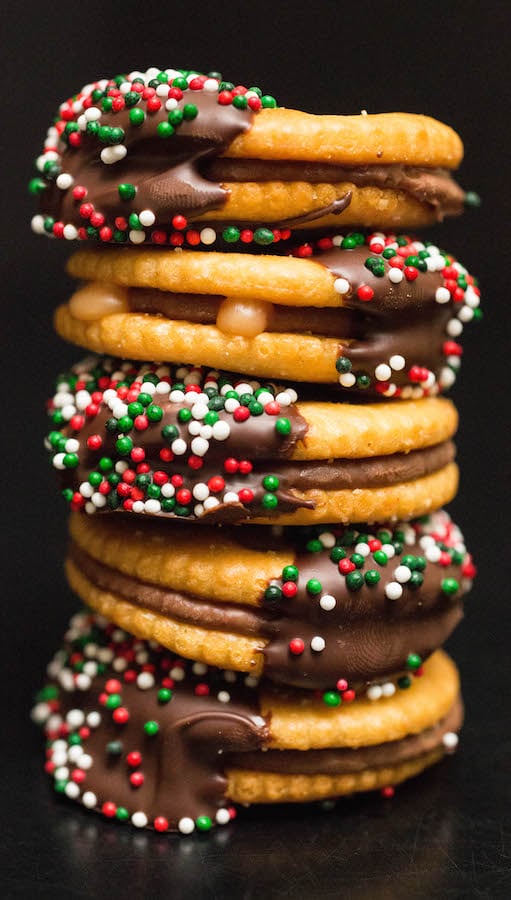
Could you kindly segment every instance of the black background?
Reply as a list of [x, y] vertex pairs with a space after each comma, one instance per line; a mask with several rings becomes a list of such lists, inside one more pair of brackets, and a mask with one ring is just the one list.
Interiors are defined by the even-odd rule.
[[[505, 2], [415, 3], [318, 2], [232, 3], [179, 2], [11, 4], [0, 20], [3, 65], [0, 80], [2, 284], [4, 295], [3, 383], [1, 393], [3, 444], [3, 534], [7, 537], [2, 592], [2, 737], [5, 747], [0, 774], [2, 797], [3, 897], [222, 897], [491, 898], [511, 897], [509, 674], [510, 591], [505, 459], [509, 385], [509, 315], [511, 268], [509, 250], [509, 4]], [[76, 602], [69, 597], [61, 572], [66, 518], [41, 446], [45, 423], [42, 408], [55, 374], [81, 355], [51, 334], [51, 310], [70, 293], [63, 267], [67, 247], [32, 235], [28, 225], [32, 210], [25, 186], [56, 104], [89, 80], [152, 65], [218, 70], [237, 83], [257, 83], [284, 105], [324, 114], [403, 110], [433, 115], [451, 124], [463, 136], [467, 154], [459, 176], [463, 185], [482, 194], [483, 208], [437, 228], [432, 236], [481, 277], [485, 317], [481, 324], [468, 326], [464, 335], [465, 361], [453, 395], [462, 416], [458, 444], [462, 473], [461, 494], [450, 507], [479, 562], [480, 576], [466, 607], [466, 621], [448, 644], [462, 670], [468, 714], [460, 752], [455, 758], [398, 790], [392, 803], [373, 796], [341, 802], [333, 813], [313, 808], [252, 809], [241, 814], [235, 824], [210, 835], [186, 838], [142, 834], [108, 823], [70, 803], [56, 801], [41, 770], [42, 739], [27, 719], [32, 697]]]

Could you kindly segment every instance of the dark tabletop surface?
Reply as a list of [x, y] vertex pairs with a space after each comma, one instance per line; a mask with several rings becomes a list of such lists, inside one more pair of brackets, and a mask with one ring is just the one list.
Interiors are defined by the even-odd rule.
[[[2, 596], [2, 760], [0, 764], [1, 837], [0, 890], [1, 897], [292, 898], [481, 898], [495, 900], [511, 897], [511, 798], [509, 522], [505, 467], [508, 439], [510, 253], [507, 205], [510, 126], [504, 103], [509, 64], [505, 45], [511, 22], [506, 2], [404, 5], [329, 1], [234, 6], [170, 3], [155, 10], [142, 3], [105, 4], [93, 1], [83, 5], [12, 5], [1, 19], [4, 44], [2, 225], [7, 225], [8, 250], [0, 261], [7, 334], [4, 344], [2, 400], [4, 545]], [[42, 770], [43, 739], [29, 719], [30, 703], [77, 602], [68, 593], [61, 570], [65, 541], [65, 514], [40, 444], [45, 425], [42, 408], [55, 374], [81, 357], [51, 334], [51, 310], [66, 298], [70, 285], [63, 271], [66, 248], [31, 236], [27, 227], [31, 209], [24, 186], [56, 102], [95, 76], [159, 63], [220, 69], [240, 81], [260, 83], [284, 104], [319, 112], [404, 109], [442, 117], [463, 134], [467, 152], [459, 180], [484, 196], [482, 209], [438, 228], [433, 237], [479, 274], [484, 292], [485, 322], [466, 329], [464, 366], [452, 396], [462, 414], [458, 445], [462, 476], [460, 494], [450, 508], [479, 564], [480, 574], [466, 605], [466, 619], [447, 645], [461, 667], [467, 716], [458, 754], [401, 788], [390, 802], [372, 795], [342, 801], [330, 812], [315, 806], [244, 809], [233, 825], [190, 838], [156, 835], [109, 823], [54, 795]]]

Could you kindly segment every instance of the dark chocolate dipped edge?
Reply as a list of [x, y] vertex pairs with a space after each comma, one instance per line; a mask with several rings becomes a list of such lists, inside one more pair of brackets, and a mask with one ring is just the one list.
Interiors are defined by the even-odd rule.
[[84, 509], [87, 513], [116, 511], [147, 515], [232, 522], [304, 508], [314, 508], [314, 501], [300, 497], [297, 492], [315, 488], [334, 490], [393, 485], [440, 470], [454, 458], [454, 445], [450, 441], [428, 448], [371, 459], [298, 462], [288, 460], [297, 442], [304, 439], [308, 427], [297, 407], [295, 389], [278, 387], [192, 367], [163, 366], [92, 357], [61, 377], [49, 408], [54, 429], [46, 436], [54, 467], [61, 472], [63, 494], [73, 509]]
[[[228, 824], [235, 814], [227, 796], [227, 771], [233, 760], [246, 757], [252, 765], [260, 758], [261, 772], [266, 770], [266, 754], [260, 753], [271, 736], [267, 721], [260, 715], [258, 693], [251, 680], [176, 658], [156, 645], [138, 640], [97, 616], [81, 613], [72, 618], [64, 647], [48, 666], [49, 684], [39, 693], [32, 715], [35, 722], [44, 726], [48, 742], [45, 769], [53, 778], [56, 791], [119, 822], [130, 822], [137, 828], [151, 827], [160, 832], [177, 830], [185, 834], [208, 830], [215, 824]], [[424, 742], [430, 748], [432, 731], [438, 747], [452, 747], [457, 735], [449, 730], [456, 721], [457, 704], [442, 722], [424, 732]], [[421, 734], [401, 742], [390, 742], [390, 763], [421, 752]], [[329, 750], [314, 752], [317, 765], [329, 772], [335, 762]], [[377, 754], [381, 766], [387, 758], [385, 744], [368, 751]], [[295, 767], [294, 754], [291, 750], [290, 767]], [[362, 761], [365, 748], [356, 751]], [[344, 771], [340, 752], [340, 774]]]
[[41, 212], [31, 221], [35, 232], [64, 239], [139, 244], [148, 238], [156, 244], [191, 245], [211, 246], [219, 236], [221, 243], [264, 246], [290, 237], [289, 226], [341, 212], [350, 199], [349, 195], [292, 222], [272, 223], [245, 221], [222, 223], [202, 221], [194, 228], [194, 218], [223, 207], [227, 194], [221, 183], [231, 171], [235, 182], [243, 176], [250, 180], [287, 180], [309, 171], [312, 183], [329, 173], [333, 179], [348, 178], [351, 183], [403, 190], [419, 202], [427, 205], [436, 220], [461, 211], [466, 195], [443, 170], [401, 166], [337, 167], [275, 163], [272, 177], [268, 164], [255, 159], [252, 171], [245, 171], [250, 160], [225, 161], [224, 175], [214, 169], [215, 161], [238, 135], [249, 128], [258, 109], [276, 106], [276, 100], [255, 88], [229, 85], [216, 78], [178, 70], [153, 70], [143, 74], [137, 72], [88, 85], [60, 106], [55, 120], [48, 131], [42, 154], [36, 160], [37, 176], [30, 181], [29, 190], [38, 198]]
[[[387, 678], [406, 690], [410, 683], [408, 675], [417, 671], [428, 656], [444, 643], [463, 615], [462, 600], [475, 570], [460, 532], [444, 511], [415, 522], [380, 529], [376, 534], [366, 530], [327, 526], [286, 530], [281, 540], [266, 532], [266, 551], [292, 549], [292, 564], [285, 567], [280, 578], [268, 582], [259, 599], [259, 607], [197, 596], [192, 582], [185, 593], [140, 579], [107, 565], [74, 542], [70, 546], [69, 559], [95, 588], [179, 623], [261, 639], [263, 675], [277, 683], [312, 690], [333, 690], [339, 682], [351, 693], [366, 692], [371, 682]], [[226, 526], [223, 532], [227, 540], [254, 548], [252, 534], [240, 536]], [[175, 525], [164, 531], [170, 547]], [[379, 685], [373, 686], [370, 692], [376, 700]], [[126, 522], [126, 538], [134, 537]], [[388, 697], [390, 685], [379, 694]]]

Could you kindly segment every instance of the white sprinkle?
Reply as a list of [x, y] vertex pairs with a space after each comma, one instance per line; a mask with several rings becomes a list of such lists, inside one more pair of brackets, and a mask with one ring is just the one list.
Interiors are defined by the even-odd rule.
[[209, 448], [209, 442], [201, 437], [195, 437], [191, 442], [191, 450], [193, 454], [200, 457], [204, 456], [207, 452]]
[[387, 556], [389, 560], [395, 556], [395, 549], [393, 545], [391, 544], [383, 544], [381, 549]]
[[69, 762], [76, 764], [78, 760], [83, 753], [82, 747], [78, 745], [70, 745], [69, 749], [67, 754]]
[[82, 796], [82, 803], [86, 808], [91, 809], [97, 806], [97, 798], [95, 794], [91, 791], [86, 791]]
[[212, 509], [219, 505], [219, 500], [214, 497], [209, 496], [204, 502], [204, 509], [207, 511]]
[[462, 333], [463, 329], [463, 325], [459, 318], [454, 318], [449, 321], [447, 325], [446, 330], [449, 336], [454, 337], [458, 337]]
[[144, 511], [150, 514], [155, 514], [161, 511], [161, 505], [160, 501], [154, 498], [148, 498], [144, 503]]
[[104, 147], [100, 155], [102, 162], [108, 165], [114, 164], [125, 158], [127, 154], [127, 147], [121, 144]]
[[83, 672], [77, 675], [75, 680], [75, 684], [78, 690], [88, 690], [91, 685], [91, 678]]
[[235, 683], [237, 678], [237, 673], [231, 670], [225, 670], [223, 673], [224, 682], [225, 681], [228, 683]]
[[144, 209], [139, 214], [139, 220], [141, 224], [145, 227], [151, 227], [154, 223], [156, 218], [154, 213], [148, 209]]
[[169, 400], [174, 403], [181, 403], [184, 399], [185, 395], [183, 391], [179, 390], [172, 390], [169, 396]]
[[259, 679], [254, 676], [250, 675], [249, 675], [244, 678], [244, 682], [245, 686], [250, 687], [250, 688], [257, 687], [259, 683]]
[[393, 355], [389, 360], [390, 367], [395, 371], [401, 371], [405, 366], [405, 358], [400, 355]]
[[336, 599], [332, 595], [324, 594], [320, 599], [319, 604], [321, 608], [325, 611], [330, 611], [334, 609], [336, 605]]
[[205, 500], [209, 496], [210, 492], [208, 485], [206, 483], [202, 483], [198, 482], [192, 489], [192, 493], [195, 499], [201, 502]]
[[132, 243], [137, 244], [143, 243], [145, 240], [145, 234], [143, 231], [135, 230], [134, 229], [129, 231], [129, 238]]
[[370, 552], [371, 552], [368, 544], [363, 542], [356, 544], [355, 549], [354, 547], [354, 552], [361, 555], [361, 556], [365, 557], [369, 556]]
[[68, 712], [66, 716], [66, 722], [73, 730], [78, 728], [82, 726], [85, 719], [83, 711], [78, 709], [73, 709]]
[[157, 393], [161, 395], [164, 395], [169, 394], [170, 390], [170, 384], [164, 381], [159, 381], [155, 388], [155, 393]]
[[66, 224], [63, 230], [63, 235], [64, 239], [69, 240], [75, 240], [78, 236], [78, 230], [71, 224]]
[[402, 596], [403, 590], [402, 586], [397, 582], [389, 582], [385, 588], [385, 594], [388, 599], [393, 600], [397, 600]]
[[45, 234], [44, 223], [44, 217], [41, 215], [35, 215], [31, 221], [31, 227], [33, 232], [37, 234]]
[[177, 108], [178, 104], [178, 102], [176, 98], [170, 98], [166, 101], [165, 106], [166, 110], [170, 111]]
[[144, 511], [145, 506], [144, 505], [144, 501], [140, 500], [136, 500], [133, 504], [132, 509], [133, 512], [137, 514], [143, 513]]
[[377, 380], [383, 382], [388, 380], [391, 376], [391, 368], [386, 364], [379, 364], [375, 369], [375, 376]]
[[202, 402], [195, 402], [191, 408], [191, 412], [194, 419], [198, 420], [202, 420], [207, 414], [209, 410], [207, 404]]
[[69, 770], [67, 766], [57, 766], [53, 773], [54, 779], [58, 781], [65, 780], [69, 777]]
[[353, 386], [356, 381], [355, 375], [350, 372], [342, 373], [339, 377], [339, 381], [341, 385], [348, 388]]
[[450, 301], [451, 297], [450, 291], [444, 287], [440, 287], [436, 290], [435, 297], [436, 302], [440, 304], [444, 304]]
[[311, 640], [310, 645], [312, 650], [316, 652], [321, 652], [325, 649], [326, 643], [323, 637], [319, 636], [314, 636]]
[[175, 488], [169, 481], [161, 486], [161, 493], [164, 498], [172, 498], [175, 494]]
[[203, 90], [209, 92], [215, 92], [218, 90], [219, 84], [218, 80], [211, 78], [207, 78], [203, 85]]
[[409, 581], [412, 575], [412, 571], [409, 567], [404, 565], [401, 565], [396, 568], [394, 572], [394, 576], [397, 582], [401, 584], [405, 583]]
[[143, 828], [147, 826], [148, 822], [147, 816], [141, 811], [136, 811], [131, 817], [131, 821], [134, 826], [138, 828]]
[[441, 550], [438, 546], [434, 545], [426, 548], [425, 552], [425, 556], [428, 561], [434, 563], [438, 562], [440, 558], [441, 554]]
[[290, 397], [288, 393], [286, 392], [282, 392], [278, 394], [277, 395], [275, 399], [282, 406], [289, 406], [292, 402]]
[[213, 430], [212, 426], [208, 425], [202, 425], [199, 432], [201, 437], [208, 441], [213, 437]]
[[382, 685], [382, 693], [384, 697], [390, 697], [394, 695], [396, 691], [396, 688], [393, 682], [387, 682]]
[[452, 751], [456, 749], [458, 745], [459, 741], [458, 735], [454, 732], [446, 732], [442, 738], [442, 742], [444, 746], [448, 751]]
[[217, 694], [217, 698], [220, 702], [225, 703], [229, 703], [230, 701], [230, 694], [226, 691], [221, 691]]
[[99, 492], [94, 492], [91, 497], [91, 501], [96, 508], [102, 508], [106, 506], [107, 501], [106, 496]]
[[[89, 107], [84, 113], [85, 118], [89, 121], [93, 121], [98, 120], [101, 116], [101, 110], [96, 107]], [[127, 82], [122, 83], [127, 86], [127, 90], [123, 91], [123, 93], [128, 93], [132, 86]]]
[[80, 794], [80, 789], [78, 784], [70, 780], [65, 787], [65, 793], [68, 798], [73, 799], [77, 799]]
[[171, 447], [172, 452], [176, 455], [184, 455], [187, 450], [187, 445], [185, 441], [181, 438], [177, 438], [172, 442]]
[[227, 504], [232, 503], [237, 503], [239, 502], [239, 498], [237, 493], [233, 491], [229, 491], [224, 494], [223, 499], [223, 503]]
[[230, 432], [230, 427], [228, 423], [222, 420], [216, 421], [213, 426], [213, 439], [220, 441], [226, 440], [229, 436]]
[[228, 810], [224, 808], [217, 810], [215, 817], [216, 823], [219, 825], [227, 825], [230, 821], [230, 815]]
[[216, 239], [216, 233], [214, 229], [209, 227], [201, 229], [200, 235], [201, 241], [204, 245], [210, 245], [214, 243]]
[[330, 532], [322, 532], [318, 538], [324, 548], [329, 549], [335, 546], [335, 535]]
[[74, 182], [73, 178], [70, 174], [66, 173], [61, 173], [56, 180], [56, 184], [59, 189], [66, 190], [70, 188]]
[[474, 315], [473, 309], [466, 305], [461, 307], [458, 313], [458, 318], [461, 322], [465, 323], [471, 321]]
[[48, 717], [50, 712], [50, 708], [48, 704], [44, 702], [36, 703], [31, 712], [31, 720], [37, 724], [43, 724]]
[[350, 284], [348, 280], [344, 278], [340, 277], [334, 280], [334, 290], [338, 293], [342, 295], [348, 293], [350, 290]]
[[230, 413], [231, 413], [242, 404], [235, 398], [228, 398], [225, 402], [225, 410]]
[[149, 672], [141, 672], [137, 677], [136, 683], [137, 687], [141, 690], [149, 690], [154, 686], [155, 682], [154, 676]]
[[195, 824], [192, 818], [186, 817], [182, 817], [178, 822], [178, 830], [183, 834], [191, 834], [195, 829]]
[[[60, 750], [58, 751], [52, 751], [52, 761], [55, 766], [60, 769], [66, 765], [67, 761], [67, 754], [66, 750]], [[55, 775], [55, 769], [54, 772]]]
[[193, 663], [192, 670], [195, 675], [202, 676], [206, 674], [208, 670], [208, 666], [203, 662], [198, 661]]
[[388, 272], [388, 277], [390, 281], [394, 284], [399, 284], [404, 279], [404, 274], [402, 270], [396, 267], [391, 267]]
[[182, 667], [178, 666], [174, 666], [170, 671], [170, 677], [175, 681], [183, 681], [185, 677], [185, 673]]
[[473, 309], [478, 307], [480, 303], [480, 298], [471, 285], [469, 285], [465, 292], [465, 304]]
[[156, 390], [156, 386], [151, 382], [143, 382], [141, 388], [141, 392], [149, 394], [153, 396]]
[[367, 690], [367, 696], [369, 700], [373, 701], [381, 699], [383, 693], [381, 685], [371, 685]]

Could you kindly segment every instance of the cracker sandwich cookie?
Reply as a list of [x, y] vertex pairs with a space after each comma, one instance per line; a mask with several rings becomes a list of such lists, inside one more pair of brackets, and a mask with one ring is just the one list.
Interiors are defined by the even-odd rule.
[[293, 246], [293, 256], [188, 251], [180, 254], [158, 250], [83, 251], [70, 258], [69, 273], [85, 282], [56, 314], [56, 328], [62, 337], [95, 352], [113, 354], [129, 358], [190, 363], [237, 370], [261, 377], [283, 378], [314, 383], [334, 384], [353, 395], [416, 398], [435, 394], [453, 385], [463, 352], [458, 340], [466, 323], [481, 316], [478, 283], [459, 262], [433, 244], [393, 233], [353, 233], [324, 237], [315, 242]]
[[294, 228], [335, 227], [337, 223], [373, 227], [416, 227], [459, 213], [473, 199], [454, 182], [449, 172], [460, 164], [463, 151], [461, 140], [451, 128], [425, 116], [397, 113], [375, 115], [319, 116], [277, 107], [276, 100], [255, 87], [234, 86], [215, 72], [207, 76], [183, 70], [154, 68], [92, 83], [61, 104], [49, 130], [29, 189], [39, 199], [40, 212], [33, 218], [34, 231], [63, 239], [138, 244], [145, 241], [173, 247], [252, 246], [263, 248], [289, 238]]
[[72, 507], [90, 513], [129, 513], [150, 517], [191, 519], [218, 523], [253, 522], [302, 525], [323, 522], [377, 522], [426, 514], [450, 501], [457, 490], [457, 475], [452, 438], [457, 426], [457, 413], [451, 402], [440, 397], [366, 405], [299, 399], [294, 387], [259, 382], [223, 372], [95, 357], [87, 359], [59, 378], [49, 408], [52, 428], [46, 439], [54, 467], [61, 473], [62, 492]]
[[417, 521], [376, 528], [323, 526], [277, 529], [259, 526], [217, 528], [174, 522], [138, 523], [131, 518], [71, 516], [71, 540], [66, 567], [69, 583], [82, 600], [110, 620], [140, 638], [154, 640], [180, 655], [212, 665], [267, 677], [277, 683], [313, 690], [334, 691], [341, 685], [345, 699], [368, 692], [371, 698], [387, 697], [410, 684], [410, 676], [419, 671], [424, 660], [446, 640], [463, 615], [462, 598], [476, 572], [460, 532], [444, 511]]
[[379, 788], [390, 794], [393, 785], [417, 774], [455, 748], [463, 714], [456, 667], [442, 651], [438, 651], [425, 663], [422, 677], [414, 679], [410, 688], [375, 704], [367, 697], [331, 705], [297, 691], [285, 691], [252, 679], [177, 658], [153, 642], [141, 641], [97, 616], [84, 613], [73, 617], [62, 648], [48, 668], [50, 682], [41, 692], [32, 714], [35, 721], [44, 725], [48, 741], [45, 769], [53, 778], [56, 791], [111, 819], [164, 832], [175, 829], [185, 834], [229, 823], [236, 813], [233, 803], [310, 801]]

